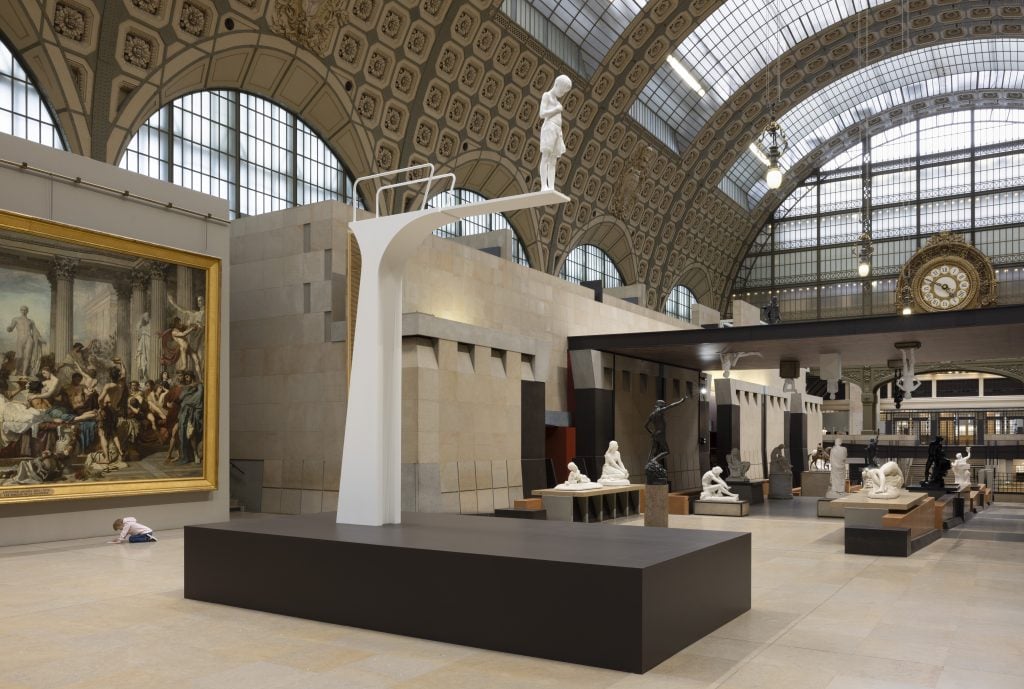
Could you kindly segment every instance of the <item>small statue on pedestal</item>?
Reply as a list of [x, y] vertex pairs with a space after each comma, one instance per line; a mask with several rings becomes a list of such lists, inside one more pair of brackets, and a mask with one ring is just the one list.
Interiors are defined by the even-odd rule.
[[567, 466], [570, 473], [566, 482], [555, 486], [555, 490], [589, 490], [603, 487], [600, 484], [592, 482], [589, 477], [582, 473], [574, 462], [569, 462]]
[[823, 447], [822, 443], [819, 443], [815, 451], [809, 455], [809, 460], [808, 469], [814, 471], [824, 471], [830, 469], [829, 458], [829, 452], [825, 449]]
[[868, 498], [879, 499], [891, 499], [899, 496], [904, 483], [904, 478], [902, 472], [896, 462], [888, 461], [880, 467], [865, 467], [862, 472], [862, 486], [861, 490]]
[[746, 474], [750, 467], [750, 462], [740, 460], [740, 453], [738, 448], [733, 448], [732, 452], [728, 453], [726, 457], [727, 466], [729, 473], [728, 478], [738, 481], [747, 480]]
[[714, 466], [702, 476], [702, 491], [698, 500], [707, 501], [730, 502], [739, 502], [739, 496], [731, 492], [727, 483], [721, 478], [722, 468], [719, 466]]
[[783, 445], [779, 445], [772, 451], [770, 461], [770, 474], [775, 475], [792, 475], [792, 466], [785, 456], [785, 450]]
[[838, 498], [846, 495], [846, 489], [845, 484], [847, 476], [847, 461], [848, 451], [846, 447], [842, 445], [842, 439], [837, 437], [829, 453], [830, 470], [831, 472], [830, 488], [825, 495], [826, 498]]
[[877, 443], [878, 439], [877, 436], [870, 439], [865, 450], [865, 466], [870, 467], [876, 467], [877, 465], [876, 459], [877, 451]]
[[971, 486], [971, 468], [969, 462], [971, 454], [971, 448], [967, 446], [966, 450], [967, 454], [965, 458], [961, 453], [956, 453], [956, 459], [952, 464], [952, 468], [959, 490], [969, 489]]
[[781, 319], [780, 309], [777, 296], [772, 296], [768, 304], [761, 308], [761, 320], [770, 325], [780, 323]]
[[899, 378], [896, 382], [897, 387], [903, 392], [903, 400], [910, 400], [912, 397], [912, 393], [920, 387], [922, 382], [915, 374], [915, 348], [901, 348], [903, 364], [902, 372]]
[[934, 440], [930, 443], [928, 451], [928, 457], [925, 469], [925, 480], [920, 483], [923, 488], [942, 489], [945, 487], [944, 477], [952, 465], [944, 453], [943, 444], [943, 438], [940, 436], [935, 436]]
[[683, 403], [688, 398], [684, 397], [668, 405], [664, 400], [656, 400], [654, 408], [645, 423], [644, 428], [651, 436], [651, 448], [649, 454], [649, 459], [657, 455], [663, 458], [669, 454], [669, 449], [666, 438], [666, 425], [664, 417], [667, 411]]
[[612, 439], [604, 456], [605, 461], [602, 470], [601, 476], [597, 482], [605, 486], [622, 486], [630, 484], [628, 471], [623, 464], [621, 458], [617, 442]]
[[668, 453], [664, 452], [651, 458], [645, 467], [646, 481], [646, 485], [666, 485], [668, 481], [667, 471], [662, 461]]

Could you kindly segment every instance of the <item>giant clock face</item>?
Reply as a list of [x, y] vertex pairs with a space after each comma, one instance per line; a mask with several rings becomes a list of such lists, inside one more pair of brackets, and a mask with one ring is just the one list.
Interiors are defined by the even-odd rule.
[[929, 261], [921, 268], [914, 281], [913, 293], [920, 309], [927, 311], [949, 311], [963, 308], [973, 300], [977, 293], [979, 281], [978, 271], [969, 262], [954, 256], [940, 256]]
[[896, 305], [899, 312], [944, 312], [990, 306], [996, 302], [997, 292], [996, 276], [990, 260], [977, 248], [968, 244], [964, 236], [951, 232], [940, 232], [930, 237], [925, 244], [914, 253], [902, 268], [896, 287]]

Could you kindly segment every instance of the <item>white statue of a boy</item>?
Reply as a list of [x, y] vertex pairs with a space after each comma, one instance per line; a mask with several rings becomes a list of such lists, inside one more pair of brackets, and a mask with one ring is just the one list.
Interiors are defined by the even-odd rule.
[[563, 107], [559, 99], [565, 96], [572, 87], [572, 83], [569, 77], [565, 75], [559, 75], [555, 80], [551, 89], [542, 95], [539, 110], [539, 115], [543, 120], [540, 131], [540, 174], [541, 190], [554, 190], [555, 175], [558, 158], [566, 151], [562, 128], [562, 117]]

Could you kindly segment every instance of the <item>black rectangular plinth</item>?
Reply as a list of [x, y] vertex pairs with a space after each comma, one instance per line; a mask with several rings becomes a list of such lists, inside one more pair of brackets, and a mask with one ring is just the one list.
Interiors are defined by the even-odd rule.
[[911, 532], [909, 528], [893, 527], [858, 526], [845, 528], [845, 553], [867, 555], [908, 557], [912, 552]]
[[185, 598], [194, 599], [440, 641], [638, 673], [649, 669], [751, 608], [751, 536], [746, 533], [667, 529], [431, 514], [404, 514], [402, 524], [373, 527], [335, 524], [333, 513], [288, 517], [272, 517], [185, 528]]

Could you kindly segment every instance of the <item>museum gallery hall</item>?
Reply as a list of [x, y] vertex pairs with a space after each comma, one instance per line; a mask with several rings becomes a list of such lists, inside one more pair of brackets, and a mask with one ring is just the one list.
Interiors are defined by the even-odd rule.
[[1024, 454], [1024, 9], [1000, 0], [0, 0], [0, 577], [0, 686], [4, 689], [637, 689], [1018, 689], [1023, 686]]

